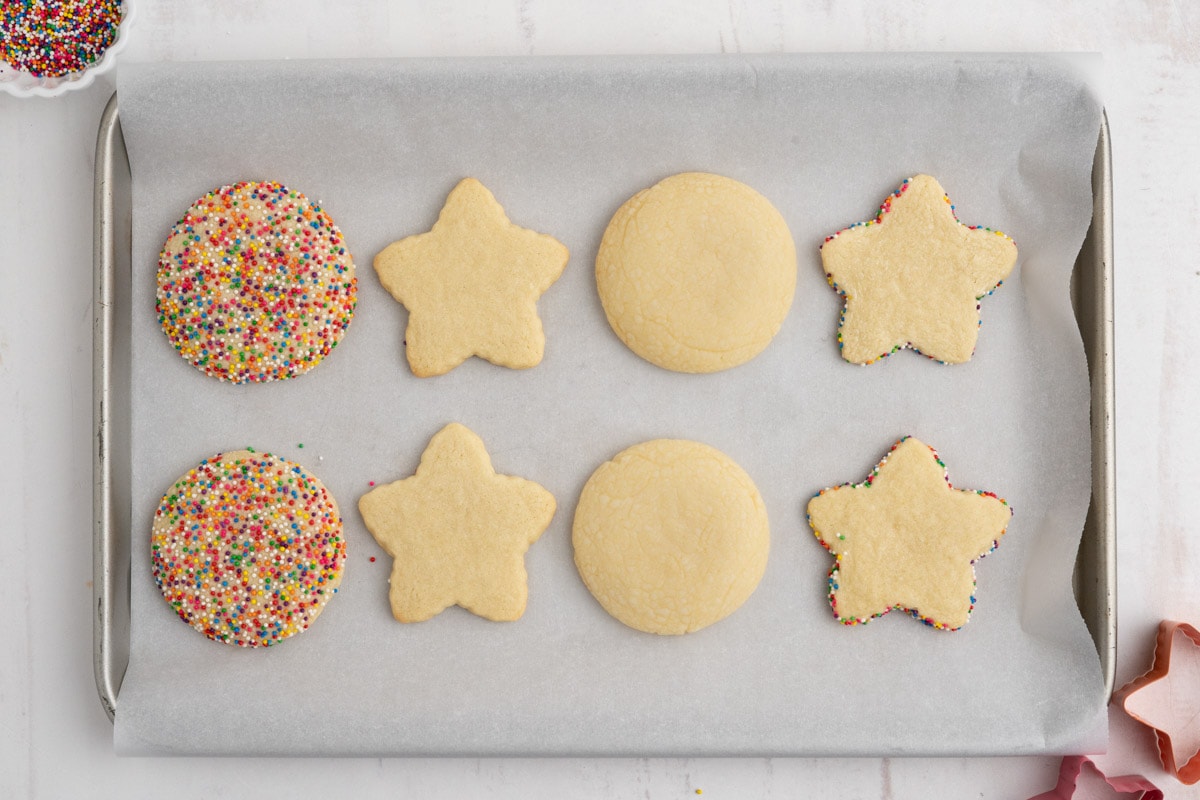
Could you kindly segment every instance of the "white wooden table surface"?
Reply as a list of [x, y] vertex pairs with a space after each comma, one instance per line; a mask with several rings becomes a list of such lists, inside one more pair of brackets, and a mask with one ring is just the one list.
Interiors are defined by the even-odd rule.
[[[861, 51], [1100, 51], [1107, 58], [1115, 188], [1119, 618], [1118, 684], [1147, 669], [1157, 622], [1164, 617], [1200, 623], [1200, 415], [1200, 372], [1189, 358], [1200, 331], [1200, 2], [1176, 0], [981, 3], [968, 0], [797, 2], [778, 0], [427, 1], [282, 0], [140, 0], [139, 21], [122, 61], [437, 55]], [[248, 797], [267, 792], [289, 797], [685, 798], [817, 797], [860, 798], [1025, 798], [1055, 784], [1056, 758], [958, 759], [391, 759], [297, 760], [118, 759], [112, 754], [111, 727], [97, 700], [91, 665], [91, 183], [96, 124], [114, 85], [110, 74], [89, 89], [52, 100], [0, 97], [0, 566], [0, 797]], [[1200, 796], [1162, 773], [1149, 732], [1114, 710], [1109, 754], [1095, 758], [1109, 773], [1141, 772], [1159, 783], [1169, 799]]]

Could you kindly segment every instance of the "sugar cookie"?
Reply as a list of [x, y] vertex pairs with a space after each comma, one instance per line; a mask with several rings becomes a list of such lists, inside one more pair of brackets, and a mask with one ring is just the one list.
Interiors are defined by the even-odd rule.
[[1015, 266], [1017, 250], [1013, 240], [997, 230], [961, 224], [942, 186], [931, 176], [919, 175], [907, 180], [884, 202], [874, 220], [855, 224], [826, 238], [820, 252], [829, 284], [846, 299], [838, 330], [838, 342], [844, 360], [867, 365], [904, 348], [911, 348], [942, 363], [962, 363], [972, 358], [980, 325], [980, 301], [999, 286]]
[[345, 560], [345, 541], [337, 505], [323, 484], [303, 467], [269, 454], [245, 450], [215, 455], [181, 477], [164, 496], [153, 520], [151, 545], [153, 577], [169, 604], [184, 621], [213, 640], [247, 647], [270, 646], [305, 630], [316, 619], [339, 586]]
[[691, 373], [717, 372], [744, 363], [759, 354], [779, 331], [794, 298], [797, 273], [795, 246], [783, 217], [763, 196], [741, 182], [707, 173], [682, 173], [635, 194], [614, 215], [605, 232], [596, 259], [597, 288], [610, 325], [621, 340], [639, 356], [668, 370]]
[[465, 426], [452, 422], [435, 435], [423, 453], [416, 475], [376, 488], [359, 498], [359, 508], [369, 532], [393, 559], [389, 596], [394, 618], [402, 622], [419, 622], [433, 617], [453, 604], [493, 621], [513, 621], [523, 616], [528, 593], [524, 556], [529, 546], [541, 536], [555, 514], [555, 499], [544, 487], [523, 478], [496, 474], [482, 440]]
[[157, 272], [156, 312], [162, 329], [181, 356], [206, 374], [232, 383], [263, 382], [294, 377], [314, 367], [337, 346], [354, 314], [358, 295], [353, 262], [338, 227], [321, 207], [279, 183], [244, 183], [222, 187], [197, 200], [175, 226], [160, 255]]
[[391, 243], [373, 261], [383, 287], [410, 312], [405, 337], [407, 358], [413, 373], [421, 378], [444, 374], [474, 355], [501, 366], [522, 370], [539, 364], [543, 357], [545, 338], [536, 305], [539, 297], [561, 276], [570, 255], [566, 247], [550, 236], [525, 229], [510, 222], [502, 207], [479, 181], [467, 177], [452, 190], [432, 230]]
[[573, 533], [576, 566], [586, 586], [609, 614], [637, 630], [660, 634], [681, 634], [697, 631], [720, 620], [737, 610], [755, 590], [764, 572], [769, 550], [769, 522], [763, 501], [750, 477], [726, 455], [711, 447], [693, 441], [660, 439], [634, 445], [599, 467], [585, 484], [575, 513]]
[[949, 482], [945, 466], [933, 449], [910, 436], [900, 440], [861, 484], [846, 484], [822, 491], [808, 503], [808, 522], [819, 540], [837, 558], [829, 573], [829, 599], [837, 619], [848, 626], [863, 623], [897, 608], [938, 629], [956, 630], [966, 623], [976, 601], [975, 562], [995, 550], [1012, 514], [1006, 502], [990, 492], [954, 489]]

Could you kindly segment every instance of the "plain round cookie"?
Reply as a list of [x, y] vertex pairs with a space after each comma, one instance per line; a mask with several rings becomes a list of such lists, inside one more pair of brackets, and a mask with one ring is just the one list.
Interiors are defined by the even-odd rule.
[[341, 233], [327, 213], [301, 193], [273, 182], [244, 182], [215, 189], [194, 203], [172, 230], [160, 255], [157, 272], [156, 312], [162, 329], [180, 356], [206, 374], [233, 383], [258, 383], [295, 377], [314, 367], [337, 346], [352, 318], [358, 297], [353, 263]]
[[167, 601], [183, 621], [213, 640], [247, 647], [270, 646], [306, 629], [318, 617], [340, 583], [345, 560], [345, 542], [340, 514], [334, 498], [317, 478], [299, 465], [269, 454], [242, 450], [208, 458], [175, 482], [162, 499], [153, 519], [151, 547], [153, 577]]
[[596, 260], [597, 289], [609, 323], [620, 339], [639, 356], [661, 367], [678, 372], [709, 373], [739, 365], [758, 355], [778, 332], [791, 307], [797, 279], [796, 250], [786, 222], [772, 204], [752, 188], [730, 178], [706, 173], [680, 173], [634, 195], [616, 212], [605, 231]]
[[769, 550], [769, 522], [763, 501], [750, 477], [730, 458], [714, 448], [694, 441], [659, 439], [632, 446], [598, 468], [587, 481], [577, 505], [573, 527], [574, 562], [586, 586], [609, 614], [636, 630], [660, 634], [681, 634], [697, 631], [720, 620], [737, 610], [755, 590], [764, 572]]

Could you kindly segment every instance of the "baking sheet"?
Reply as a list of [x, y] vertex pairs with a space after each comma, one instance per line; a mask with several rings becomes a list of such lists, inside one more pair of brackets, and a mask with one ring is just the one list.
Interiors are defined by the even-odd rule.
[[[1087, 502], [1090, 475], [1087, 376], [1068, 296], [1068, 276], [1091, 215], [1090, 169], [1101, 108], [1085, 77], [1095, 62], [1032, 57], [788, 56], [161, 65], [123, 67], [118, 91], [134, 186], [132, 650], [114, 736], [124, 753], [451, 753], [760, 754], [1004, 753], [1094, 751], [1103, 747], [1105, 698], [1098, 660], [1070, 594], [1070, 573]], [[156, 326], [152, 273], [165, 234], [193, 199], [216, 185], [243, 179], [277, 179], [320, 200], [342, 228], [360, 269], [359, 312], [339, 350], [310, 375], [275, 385], [235, 387], [209, 380], [179, 359]], [[709, 376], [674, 375], [639, 360], [609, 331], [592, 284], [591, 260], [610, 214], [634, 191], [684, 169], [714, 171], [750, 183], [775, 203], [791, 227], [801, 259], [795, 304], [779, 336], [763, 354], [743, 367]], [[346, 514], [349, 561], [341, 591], [309, 633], [266, 652], [211, 644], [177, 621], [149, 577], [148, 530], [159, 497], [175, 478], [208, 454], [247, 445], [298, 460], [323, 478]], [[734, 617], [696, 634], [664, 639], [629, 630], [602, 612], [574, 573], [569, 537], [575, 498], [593, 468], [631, 443], [663, 436], [704, 440], [735, 458], [758, 483], [772, 520], [772, 555], [760, 588]], [[824, 596], [829, 557], [804, 523], [804, 503], [820, 487], [862, 477], [894, 441], [910, 433], [938, 447], [957, 486], [997, 490], [1016, 510], [1002, 547], [979, 565], [979, 605], [959, 633], [934, 632], [897, 613], [855, 629], [835, 623]], [[529, 553], [530, 605], [522, 621], [498, 626], [454, 608], [419, 626], [394, 623], [387, 608], [388, 559], [365, 531], [354, 505], [369, 484], [410, 475], [430, 435], [456, 419], [483, 436], [498, 470], [538, 480], [560, 501], [556, 520]], [[1015, 237], [1022, 255], [1012, 278], [984, 304], [980, 347], [971, 363], [948, 368], [907, 352], [863, 369], [840, 361], [834, 337], [840, 301], [823, 280], [817, 248], [826, 234], [869, 216], [901, 179], [922, 171], [944, 183], [964, 222], [998, 228]], [[518, 224], [554, 234], [573, 251], [566, 273], [539, 303], [549, 342], [544, 362], [519, 373], [474, 360], [441, 378], [418, 380], [407, 371], [401, 344], [405, 315], [376, 282], [369, 261], [387, 242], [430, 227], [450, 187], [467, 174], [483, 180]]]

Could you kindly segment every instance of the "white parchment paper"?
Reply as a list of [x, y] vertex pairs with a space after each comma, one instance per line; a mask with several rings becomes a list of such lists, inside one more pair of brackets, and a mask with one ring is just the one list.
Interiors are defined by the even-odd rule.
[[[1069, 274], [1091, 216], [1090, 170], [1102, 111], [1084, 76], [1094, 61], [1023, 56], [733, 56], [125, 65], [120, 76], [120, 113], [133, 171], [133, 549], [131, 662], [119, 698], [114, 739], [122, 754], [967, 754], [1092, 752], [1105, 746], [1105, 702], [1098, 658], [1072, 598], [1069, 579], [1089, 495], [1087, 368], [1068, 298]], [[194, 199], [225, 182], [276, 179], [320, 201], [342, 228], [358, 266], [361, 302], [347, 336], [327, 362], [296, 380], [240, 388], [209, 379], [174, 354], [154, 316], [154, 268], [169, 229]], [[608, 219], [625, 198], [668, 175], [688, 169], [721, 173], [752, 185], [780, 208], [798, 245], [799, 281], [791, 314], [766, 352], [742, 367], [703, 377], [670, 373], [638, 359], [609, 329], [594, 289], [593, 258]], [[770, 513], [773, 551], [759, 589], [735, 615], [694, 635], [661, 638], [628, 629], [602, 611], [573, 570], [570, 530], [576, 499], [591, 470], [630, 444], [657, 437], [698, 439], [731, 455], [756, 481]], [[344, 511], [349, 556], [342, 588], [310, 631], [269, 650], [243, 650], [210, 642], [176, 619], [151, 578], [148, 542], [153, 511], [171, 483], [205, 456], [248, 445], [302, 462], [326, 483]], [[956, 633], [937, 632], [898, 612], [856, 628], [836, 623], [825, 600], [829, 557], [805, 524], [805, 503], [821, 487], [861, 479], [897, 439], [909, 433], [938, 448], [957, 487], [995, 490], [1016, 510], [1000, 549], [978, 565], [978, 603], [968, 626]], [[560, 510], [528, 555], [529, 606], [520, 622], [492, 624], [455, 607], [421, 625], [393, 622], [386, 597], [390, 561], [366, 531], [355, 505], [369, 485], [411, 475], [430, 436], [453, 420], [482, 435], [498, 471], [534, 479], [555, 493]], [[867, 218], [904, 178], [922, 172], [939, 177], [965, 223], [999, 228], [1015, 238], [1021, 255], [1011, 279], [983, 303], [981, 339], [972, 362], [949, 368], [907, 351], [865, 368], [842, 362], [834, 338], [841, 301], [825, 282], [817, 250], [825, 235]], [[513, 372], [473, 359], [444, 377], [417, 380], [407, 369], [402, 344], [406, 313], [380, 288], [370, 261], [387, 243], [431, 227], [450, 188], [466, 175], [480, 178], [518, 224], [555, 235], [572, 250], [565, 273], [538, 304], [548, 338], [543, 364]]]

